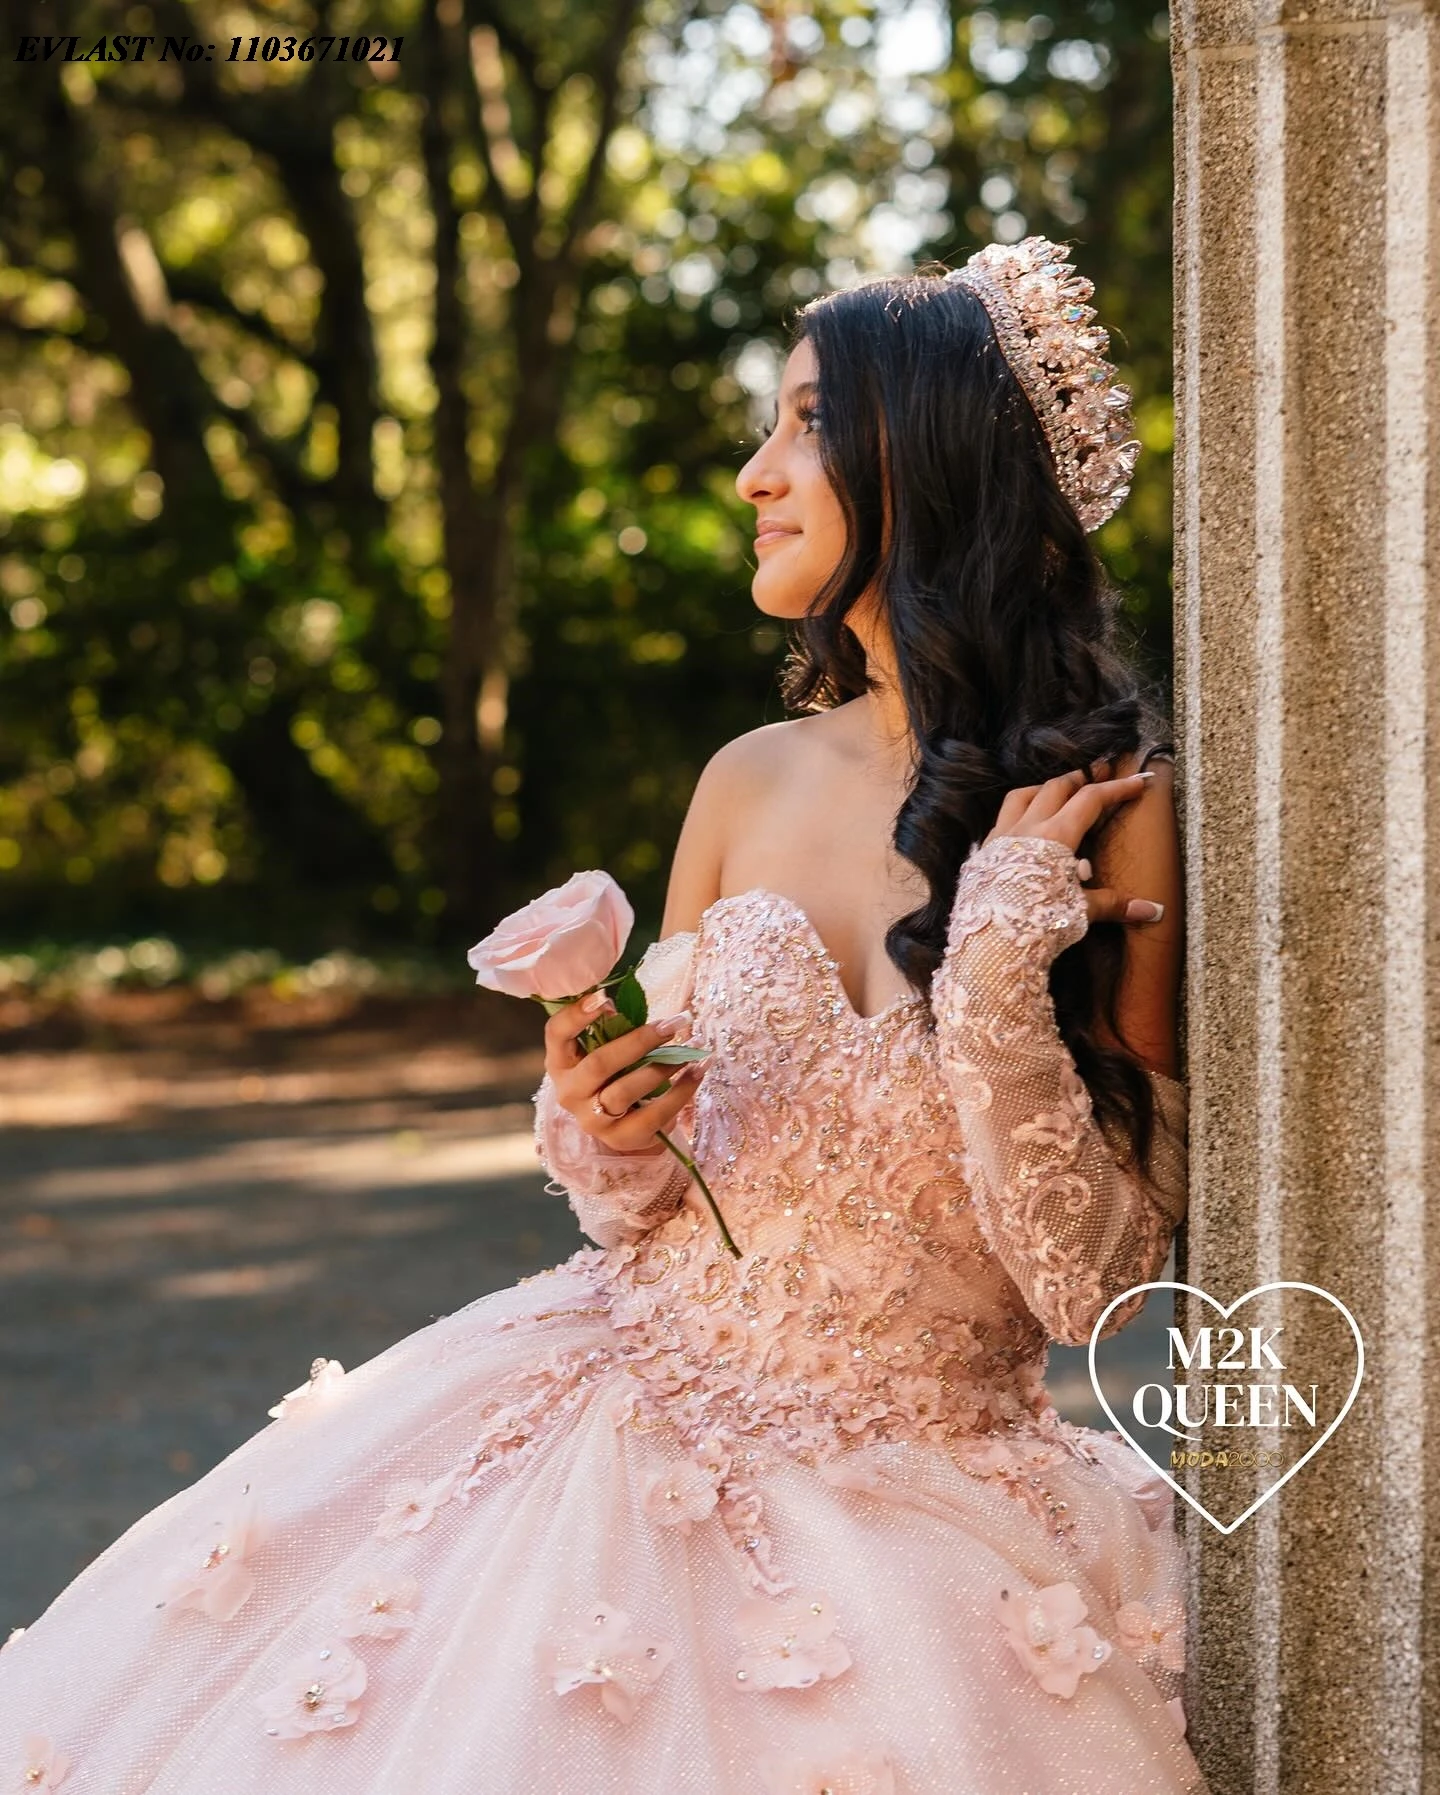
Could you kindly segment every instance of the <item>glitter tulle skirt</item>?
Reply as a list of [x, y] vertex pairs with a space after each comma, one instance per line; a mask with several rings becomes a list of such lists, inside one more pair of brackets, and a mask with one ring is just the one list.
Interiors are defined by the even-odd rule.
[[[1179, 1546], [1114, 1465], [1068, 1459], [1044, 1472], [1047, 1499], [1064, 1504], [1082, 1548], [1062, 1547], [1011, 1487], [966, 1474], [944, 1451], [911, 1444], [861, 1446], [827, 1469], [761, 1451], [747, 1471], [792, 1594], [757, 1597], [735, 1539], [665, 1430], [625, 1425], [630, 1379], [581, 1255], [565, 1266], [469, 1305], [343, 1376], [322, 1374], [222, 1464], [131, 1527], [0, 1655], [0, 1785], [87, 1795], [392, 1795], [727, 1795], [834, 1788], [850, 1795], [1204, 1795], [1166, 1684], [1118, 1649], [1066, 1694], [1047, 1688], [995, 1617], [995, 1589], [1070, 1586], [1103, 1636], [1132, 1596], [1179, 1592]], [[503, 1445], [463, 1478], [482, 1411]], [[503, 1429], [492, 1426], [496, 1391], [517, 1393]], [[1071, 1629], [1056, 1650], [1097, 1637]]]

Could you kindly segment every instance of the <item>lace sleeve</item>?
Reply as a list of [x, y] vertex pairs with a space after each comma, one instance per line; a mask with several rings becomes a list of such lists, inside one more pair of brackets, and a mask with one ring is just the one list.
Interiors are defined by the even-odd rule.
[[[973, 850], [961, 872], [949, 925], [946, 952], [931, 985], [940, 1059], [963, 1135], [975, 1214], [982, 1233], [1036, 1315], [1057, 1343], [1085, 1344], [1101, 1311], [1119, 1291], [1157, 1277], [1186, 1206], [1188, 1097], [1184, 1083], [1150, 1072], [1158, 1109], [1150, 1181], [1138, 1165], [1122, 1165], [1093, 1116], [1091, 1098], [1056, 1023], [1048, 970], [1060, 951], [1085, 935], [1088, 920], [1075, 857], [1063, 843], [1036, 837], [999, 836]], [[1106, 1324], [1103, 1338], [1115, 1332], [1143, 1306], [1143, 1294], [1117, 1307]]]
[[[653, 1152], [616, 1152], [585, 1131], [559, 1103], [547, 1072], [535, 1094], [535, 1153], [554, 1181], [552, 1194], [565, 1195], [585, 1234], [605, 1249], [637, 1240], [678, 1210], [691, 1180], [688, 1171], [662, 1144]], [[636, 968], [652, 1018], [673, 1014], [690, 1003], [696, 933], [680, 932], [651, 945]], [[686, 1119], [693, 1113], [693, 1098], [665, 1131], [689, 1154], [693, 1145]], [[656, 1071], [657, 1084], [665, 1074]]]

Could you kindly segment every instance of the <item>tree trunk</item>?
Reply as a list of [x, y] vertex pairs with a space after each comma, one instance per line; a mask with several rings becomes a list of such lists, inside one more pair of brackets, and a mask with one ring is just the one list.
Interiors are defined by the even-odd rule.
[[490, 638], [501, 542], [507, 527], [498, 490], [482, 496], [476, 489], [469, 460], [468, 407], [463, 387], [467, 322], [460, 291], [459, 219], [451, 188], [451, 138], [446, 114], [449, 95], [445, 40], [434, 0], [426, 0], [421, 31], [425, 106], [421, 129], [421, 147], [435, 223], [435, 286], [433, 334], [429, 360], [437, 395], [433, 432], [445, 558], [451, 589], [450, 629], [441, 682], [443, 736], [440, 753], [442, 850], [449, 927], [478, 936], [490, 925], [497, 843], [493, 829], [490, 789], [480, 745], [477, 711]]
[[[448, 33], [439, 0], [425, 0], [422, 24], [422, 153], [435, 219], [435, 312], [430, 364], [436, 386], [435, 449], [452, 606], [446, 662], [442, 675], [443, 724], [441, 813], [450, 926], [474, 936], [496, 921], [506, 849], [493, 827], [494, 778], [504, 756], [503, 722], [481, 725], [481, 695], [502, 705], [509, 672], [505, 659], [517, 605], [514, 576], [517, 536], [523, 525], [531, 452], [553, 438], [561, 422], [573, 345], [581, 236], [596, 208], [607, 144], [617, 121], [621, 61], [638, 12], [636, 0], [616, 0], [589, 71], [599, 94], [593, 158], [563, 219], [547, 218], [536, 186], [518, 203], [498, 188], [486, 129], [471, 86], [458, 93], [452, 80], [473, 81], [466, 30]], [[510, 297], [509, 328], [514, 350], [514, 385], [510, 413], [491, 486], [484, 496], [476, 492], [468, 451], [469, 412], [462, 385], [466, 339], [458, 217], [451, 190], [452, 110], [470, 133], [487, 176], [487, 202], [504, 226], [520, 275]], [[538, 85], [527, 46], [507, 30], [506, 40], [531, 85], [533, 181], [543, 165], [553, 90]], [[474, 6], [468, 24], [500, 26]]]

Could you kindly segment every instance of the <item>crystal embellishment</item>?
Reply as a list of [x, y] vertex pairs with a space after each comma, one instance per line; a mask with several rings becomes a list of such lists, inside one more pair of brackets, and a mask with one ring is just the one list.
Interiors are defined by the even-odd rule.
[[983, 303], [1001, 350], [1024, 391], [1047, 438], [1060, 485], [1088, 533], [1108, 521], [1126, 497], [1142, 444], [1133, 436], [1129, 389], [1113, 381], [1117, 369], [1102, 357], [1110, 336], [1093, 321], [1093, 284], [1065, 261], [1069, 248], [1032, 235], [1013, 245], [990, 244], [945, 277], [946, 283], [963, 285]]

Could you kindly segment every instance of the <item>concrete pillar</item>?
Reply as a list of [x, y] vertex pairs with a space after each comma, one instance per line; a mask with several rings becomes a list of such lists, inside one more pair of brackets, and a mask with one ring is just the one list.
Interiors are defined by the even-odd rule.
[[1191, 1093], [1191, 1212], [1178, 1275], [1225, 1302], [1272, 1278], [1305, 1280], [1333, 1291], [1353, 1310], [1367, 1346], [1366, 1381], [1339, 1432], [1272, 1502], [1227, 1539], [1186, 1511], [1191, 1609], [1188, 1709], [1193, 1744], [1216, 1795], [1431, 1795], [1440, 1789], [1440, 1629], [1440, 1429], [1435, 1422], [1440, 1346], [1440, 1228], [1426, 1188], [1440, 1201], [1440, 1108], [1433, 1100], [1440, 1041], [1440, 743], [1440, 611], [1440, 353], [1440, 100], [1436, 0], [1177, 0], [1172, 29], [1176, 122], [1178, 774], [1189, 878], [1187, 1049]]

